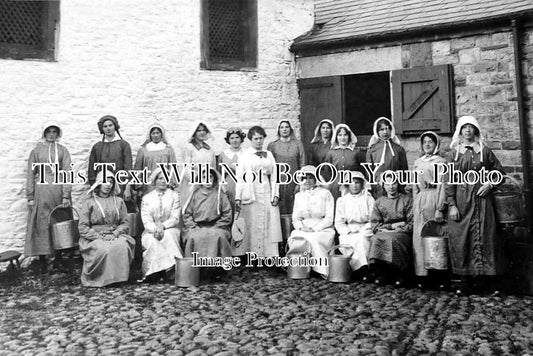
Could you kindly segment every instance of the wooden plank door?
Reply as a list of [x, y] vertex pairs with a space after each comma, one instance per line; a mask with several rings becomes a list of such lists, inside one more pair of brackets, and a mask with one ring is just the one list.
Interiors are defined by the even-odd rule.
[[439, 133], [451, 133], [453, 129], [453, 110], [452, 65], [440, 65], [439, 66], [423, 67], [391, 71], [391, 76], [393, 100], [393, 118], [397, 133], [405, 135], [419, 133], [430, 130]]

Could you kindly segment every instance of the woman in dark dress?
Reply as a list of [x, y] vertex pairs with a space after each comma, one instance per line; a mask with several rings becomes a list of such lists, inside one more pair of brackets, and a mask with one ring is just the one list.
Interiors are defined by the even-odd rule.
[[[493, 186], [489, 183], [482, 184], [479, 182], [475, 184], [446, 184], [446, 194], [449, 207], [449, 238], [450, 254], [453, 273], [460, 276], [462, 282], [456, 292], [462, 293], [471, 287], [472, 277], [489, 276], [494, 276], [502, 273], [502, 255], [502, 242], [497, 233], [492, 191]], [[464, 173], [470, 170], [479, 171], [483, 168], [487, 171], [495, 170], [503, 172], [501, 163], [491, 150], [483, 142], [480, 125], [474, 117], [464, 116], [459, 119], [450, 147], [454, 150], [450, 152], [449, 160], [453, 162], [454, 169]], [[487, 278], [481, 278], [481, 288], [487, 282]]]

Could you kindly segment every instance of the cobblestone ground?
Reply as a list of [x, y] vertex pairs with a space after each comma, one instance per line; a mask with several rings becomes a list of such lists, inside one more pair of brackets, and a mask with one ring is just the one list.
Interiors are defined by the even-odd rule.
[[516, 355], [533, 354], [533, 298], [517, 296], [473, 296], [458, 297], [450, 293], [374, 286], [357, 283], [347, 284], [333, 284], [318, 278], [293, 282], [277, 271], [246, 269], [232, 272], [225, 280], [203, 284], [199, 288], [181, 289], [169, 284], [128, 284], [118, 287], [92, 289], [80, 287], [77, 268], [72, 275], [58, 273], [45, 277], [26, 277], [17, 283], [0, 285], [0, 355], [249, 355], [316, 355], [414, 355], [423, 354], [446, 355]]

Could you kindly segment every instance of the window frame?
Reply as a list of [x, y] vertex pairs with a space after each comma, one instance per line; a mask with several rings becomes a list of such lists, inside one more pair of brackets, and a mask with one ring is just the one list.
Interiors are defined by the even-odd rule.
[[41, 33], [43, 37], [42, 46], [38, 46], [18, 44], [4, 43], [0, 42], [0, 59], [31, 60], [35, 60], [56, 61], [56, 52], [59, 35], [60, 13], [60, 0], [50, 0], [42, 2], [45, 4], [41, 20]]
[[237, 71], [257, 71], [258, 32], [257, 0], [233, 0], [240, 2], [241, 9], [245, 20], [243, 23], [243, 40], [244, 60], [211, 58], [209, 44], [209, 0], [201, 0], [200, 23], [200, 45], [201, 53], [200, 68], [210, 70]]

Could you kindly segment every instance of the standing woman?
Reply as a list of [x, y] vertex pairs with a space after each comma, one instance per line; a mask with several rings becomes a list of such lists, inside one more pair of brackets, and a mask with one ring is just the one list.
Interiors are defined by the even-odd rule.
[[[279, 200], [279, 185], [274, 181], [276, 162], [271, 152], [263, 150], [263, 146], [266, 135], [265, 130], [259, 126], [253, 126], [248, 132], [247, 136], [251, 143], [251, 147], [245, 150], [239, 158], [237, 172], [237, 179], [235, 200], [237, 212], [241, 210], [245, 221], [245, 232], [243, 241], [238, 251], [234, 251], [234, 255], [243, 255], [248, 251], [256, 252], [258, 256], [279, 256], [278, 243], [282, 241], [282, 236], [278, 204]], [[249, 178], [254, 175], [257, 179], [244, 182], [244, 173]]]
[[[148, 129], [147, 134], [147, 138], [138, 151], [134, 167], [135, 170], [143, 170], [145, 167], [153, 173], [159, 168], [158, 164], [161, 163], [167, 164], [176, 162], [176, 158], [174, 150], [167, 140], [164, 128], [160, 124], [154, 123]], [[139, 199], [154, 189], [154, 184], [150, 184], [146, 185], [140, 185], [135, 187]], [[170, 186], [175, 187], [175, 182]]]
[[440, 137], [435, 133], [431, 131], [426, 131], [420, 137], [420, 141], [422, 152], [422, 156], [417, 159], [414, 164], [413, 170], [423, 172], [418, 178], [418, 183], [413, 186], [413, 246], [415, 273], [419, 280], [419, 287], [424, 287], [426, 283], [425, 278], [428, 274], [427, 270], [424, 266], [424, 252], [421, 234], [422, 228], [427, 221], [434, 220], [439, 223], [444, 220], [444, 211], [446, 208], [445, 184], [433, 184], [435, 165], [441, 163], [445, 163], [446, 159], [439, 155], [440, 143]]
[[[461, 276], [463, 286], [456, 291], [461, 294], [473, 276], [494, 276], [502, 273], [501, 258], [502, 244], [497, 234], [492, 192], [493, 186], [489, 183], [482, 184], [478, 182], [474, 184], [446, 184], [446, 192], [449, 208], [449, 236], [451, 261], [453, 273]], [[459, 119], [451, 144], [450, 161], [452, 161], [455, 169], [464, 173], [470, 170], [479, 171], [483, 167], [487, 171], [496, 170], [503, 172], [501, 164], [492, 151], [483, 144], [480, 126], [476, 119], [470, 116], [464, 116]]]
[[[240, 128], [229, 128], [226, 133], [225, 140], [229, 147], [219, 155], [219, 170], [221, 174], [225, 172], [220, 168], [220, 164], [225, 164], [235, 175], [236, 171], [236, 164], [242, 152], [242, 144], [246, 136]], [[235, 211], [235, 191], [236, 181], [230, 177], [230, 173], [226, 173], [224, 177], [226, 183], [226, 190], [233, 211]]]
[[[272, 153], [277, 163], [285, 163], [289, 165], [289, 172], [294, 173], [295, 172], [305, 165], [305, 154], [303, 144], [296, 137], [293, 128], [288, 120], [281, 120], [277, 126], [277, 139], [269, 144], [266, 149]], [[280, 193], [279, 206], [280, 214], [291, 214], [293, 210], [295, 189], [297, 185], [292, 181], [287, 184], [281, 184], [279, 189]]]
[[[131, 148], [128, 142], [123, 139], [119, 132], [120, 126], [116, 117], [109, 115], [101, 117], [98, 123], [99, 132], [103, 135], [102, 140], [93, 145], [90, 154], [88, 172], [88, 183], [91, 185], [95, 183], [96, 177], [99, 169], [93, 166], [97, 163], [114, 163], [116, 167], [112, 171], [127, 170], [132, 170], [132, 157]], [[128, 183], [127, 185], [119, 185], [120, 193], [126, 200], [130, 200], [131, 196], [131, 188]]]
[[46, 184], [37, 184], [41, 179], [41, 170], [37, 167], [32, 167], [36, 163], [57, 164], [59, 169], [69, 171], [71, 162], [69, 151], [63, 146], [57, 143], [57, 139], [63, 135], [59, 123], [51, 121], [43, 125], [42, 134], [43, 142], [39, 142], [31, 152], [28, 161], [28, 170], [26, 192], [29, 209], [25, 246], [25, 256], [39, 256], [41, 267], [41, 272], [45, 273], [47, 269], [47, 263], [46, 256], [54, 253], [49, 230], [48, 219], [50, 212], [57, 206], [69, 207], [71, 203], [71, 184], [54, 184], [54, 177], [52, 168], [46, 164], [43, 171]]
[[94, 287], [101, 287], [115, 283], [124, 282], [128, 280], [131, 263], [133, 259], [135, 241], [129, 234], [129, 222], [125, 203], [118, 195], [120, 190], [112, 177], [104, 178], [103, 172], [99, 172], [94, 183], [87, 193], [89, 197], [83, 203], [79, 224], [80, 236], [80, 252], [84, 260], [82, 270], [81, 281], [83, 286]]
[[[331, 143], [331, 150], [326, 154], [325, 161], [330, 163], [335, 167], [337, 172], [342, 170], [347, 171], [361, 171], [361, 155], [360, 150], [356, 148], [357, 139], [355, 135], [348, 125], [344, 124], [338, 124], [333, 131], [333, 137]], [[340, 194], [338, 181], [339, 177], [337, 174], [337, 178], [330, 186], [330, 190], [336, 202]]]
[[216, 160], [214, 150], [207, 144], [207, 140], [211, 138], [211, 131], [205, 122], [194, 122], [190, 129], [185, 146], [181, 148], [178, 158], [178, 164], [188, 164], [190, 165], [182, 169], [183, 175], [180, 187], [180, 198], [182, 202], [186, 202], [188, 199], [192, 191], [192, 184], [195, 182], [191, 182], [191, 171], [194, 170], [198, 179], [201, 176], [197, 166], [192, 167], [191, 164], [209, 164], [211, 168], [215, 168]]
[[322, 163], [325, 162], [326, 156], [329, 151], [331, 147], [331, 141], [334, 125], [332, 121], [328, 119], [324, 119], [317, 125], [314, 132], [314, 136], [309, 147], [307, 156], [308, 164], [312, 165], [316, 167]]
[[[404, 148], [400, 145], [400, 141], [396, 135], [394, 125], [387, 117], [380, 117], [374, 122], [373, 129], [373, 135], [370, 139], [366, 156], [366, 162], [372, 164], [382, 164], [374, 173], [374, 182], [379, 184], [381, 174], [388, 170], [396, 171], [397, 170], [408, 170], [408, 164]], [[375, 197], [381, 196], [383, 192], [380, 184], [376, 186]], [[372, 165], [370, 168], [375, 169]]]

